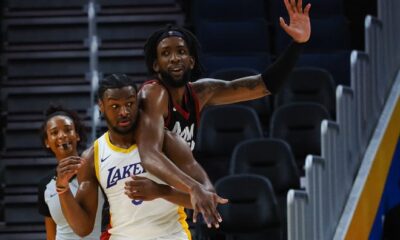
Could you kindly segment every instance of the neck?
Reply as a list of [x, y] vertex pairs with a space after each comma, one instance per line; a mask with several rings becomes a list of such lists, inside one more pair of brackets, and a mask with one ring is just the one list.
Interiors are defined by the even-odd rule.
[[178, 88], [171, 87], [166, 85], [166, 87], [170, 93], [173, 101], [175, 101], [173, 102], [179, 105], [182, 105], [182, 102], [185, 90], [185, 86]]
[[137, 142], [133, 133], [127, 134], [121, 134], [111, 130], [110, 128], [108, 132], [109, 134], [109, 139], [112, 144], [118, 147], [122, 148], [127, 149]]

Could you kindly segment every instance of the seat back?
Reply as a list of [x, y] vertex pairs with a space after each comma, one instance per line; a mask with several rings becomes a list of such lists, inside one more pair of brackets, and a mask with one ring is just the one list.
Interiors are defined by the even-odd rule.
[[225, 233], [227, 239], [245, 240], [250, 239], [255, 240], [260, 239], [281, 239], [280, 218], [278, 211], [277, 202], [270, 181], [266, 178], [261, 176], [248, 174], [241, 174], [239, 175], [233, 175], [222, 178], [215, 184], [216, 190], [220, 196], [229, 199], [229, 204], [218, 205], [218, 209], [223, 219], [221, 226], [221, 231]]

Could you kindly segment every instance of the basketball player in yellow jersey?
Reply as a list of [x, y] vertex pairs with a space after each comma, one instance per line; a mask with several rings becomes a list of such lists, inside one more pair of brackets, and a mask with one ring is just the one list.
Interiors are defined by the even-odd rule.
[[[189, 208], [196, 206], [206, 219], [215, 222], [221, 220], [215, 206], [219, 203], [227, 203], [226, 199], [220, 198], [216, 193], [209, 191], [202, 184], [192, 185], [189, 193], [170, 187], [149, 173], [142, 167], [136, 143], [137, 133], [146, 130], [135, 127], [138, 114], [137, 90], [134, 83], [128, 76], [115, 74], [101, 81], [99, 88], [99, 104], [100, 110], [107, 122], [108, 131], [95, 141], [94, 145], [83, 153], [82, 157], [67, 158], [60, 161], [57, 168], [57, 179], [56, 184], [63, 213], [74, 232], [82, 237], [90, 233], [92, 229], [96, 213], [98, 185], [101, 186], [108, 199], [110, 205], [111, 227], [109, 231], [111, 240], [130, 240], [169, 239], [184, 240], [191, 239], [182, 206]], [[178, 163], [190, 160], [192, 166], [196, 165], [188, 145], [177, 136], [167, 133], [164, 142], [164, 150], [168, 157]], [[80, 186], [74, 199], [68, 186], [68, 180], [77, 173]], [[206, 184], [211, 184], [204, 171], [200, 171], [202, 180], [206, 179]]]

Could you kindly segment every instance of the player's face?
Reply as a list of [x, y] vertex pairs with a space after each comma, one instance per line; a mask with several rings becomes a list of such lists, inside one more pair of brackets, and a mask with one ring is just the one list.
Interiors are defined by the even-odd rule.
[[167, 84], [172, 87], [182, 87], [190, 80], [190, 76], [191, 70], [194, 66], [194, 60], [190, 53], [185, 41], [181, 37], [172, 36], [164, 39], [158, 44], [157, 49], [157, 58], [153, 66], [154, 71], [158, 73], [160, 78]]
[[80, 139], [75, 129], [75, 126], [73, 120], [66, 116], [62, 115], [58, 115], [51, 118], [47, 121], [46, 128], [46, 134], [47, 136], [45, 140], [45, 144], [47, 148], [48, 148], [55, 154], [57, 159], [61, 159], [69, 156], [77, 154], [77, 143]]
[[100, 109], [110, 129], [117, 133], [122, 134], [127, 134], [132, 132], [136, 125], [136, 121], [138, 110], [138, 106], [136, 90], [131, 86], [125, 86], [127, 87], [112, 89], [108, 89], [104, 92], [102, 100], [101, 99], [99, 103]]

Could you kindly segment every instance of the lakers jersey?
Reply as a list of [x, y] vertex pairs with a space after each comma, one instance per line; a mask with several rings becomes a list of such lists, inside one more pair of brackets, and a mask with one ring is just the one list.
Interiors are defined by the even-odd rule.
[[184, 208], [160, 198], [150, 201], [140, 201], [130, 199], [124, 192], [125, 181], [131, 180], [131, 175], [137, 175], [146, 177], [158, 183], [164, 184], [162, 181], [149, 173], [142, 167], [137, 146], [133, 145], [128, 149], [119, 148], [111, 143], [107, 132], [94, 142], [94, 157], [96, 173], [98, 180], [108, 199], [110, 207], [110, 217], [111, 229], [108, 230], [111, 235], [110, 240], [141, 240], [152, 239], [168, 235], [179, 232], [184, 232], [191, 239], [187, 224], [185, 220], [186, 216], [184, 212]]

